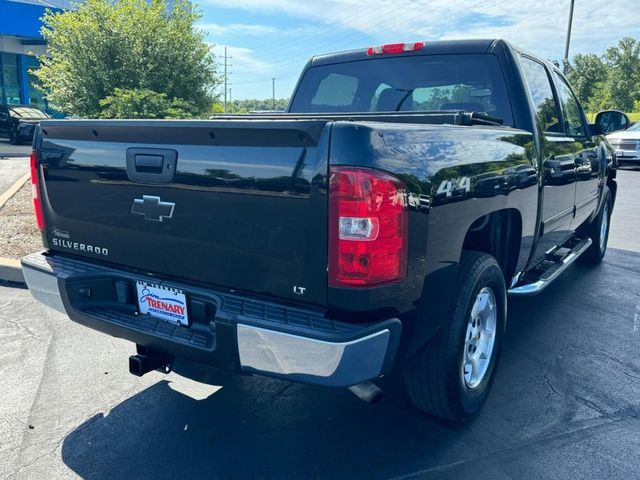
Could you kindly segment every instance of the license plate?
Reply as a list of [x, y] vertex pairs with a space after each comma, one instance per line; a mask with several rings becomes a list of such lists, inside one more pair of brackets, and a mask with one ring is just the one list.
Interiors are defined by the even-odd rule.
[[188, 326], [189, 324], [186, 303], [186, 297], [183, 291], [154, 284], [138, 281], [136, 285], [137, 289], [139, 310], [140, 314], [146, 314], [166, 321], [172, 323]]

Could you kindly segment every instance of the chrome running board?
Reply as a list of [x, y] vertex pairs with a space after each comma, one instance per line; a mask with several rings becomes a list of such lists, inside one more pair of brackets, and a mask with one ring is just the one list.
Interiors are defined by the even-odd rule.
[[587, 250], [592, 243], [591, 238], [579, 239], [578, 241], [564, 257], [556, 261], [545, 260], [541, 263], [550, 265], [542, 270], [537, 267], [533, 270], [540, 270], [540, 274], [535, 276], [530, 273], [525, 274], [517, 285], [507, 291], [510, 296], [530, 296], [538, 294], [543, 290], [561, 274], [582, 254]]

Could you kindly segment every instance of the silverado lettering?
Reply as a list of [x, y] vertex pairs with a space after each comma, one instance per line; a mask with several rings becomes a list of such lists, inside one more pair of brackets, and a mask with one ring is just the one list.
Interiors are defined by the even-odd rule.
[[[506, 328], [508, 296], [533, 295], [545, 289], [576, 260], [596, 265], [606, 253], [610, 219], [617, 193], [615, 152], [604, 136], [600, 113], [591, 125], [562, 72], [554, 65], [501, 39], [394, 44], [311, 58], [304, 69], [285, 114], [219, 115], [206, 120], [43, 120], [35, 132], [32, 168], [36, 214], [46, 251], [22, 259], [24, 276], [35, 298], [67, 314], [74, 322], [137, 343], [138, 354], [130, 357], [130, 371], [138, 376], [170, 364], [174, 358], [317, 385], [349, 388], [362, 398], [374, 398], [379, 391], [372, 381], [391, 372], [402, 372], [410, 400], [419, 410], [451, 419], [466, 420], [479, 411], [491, 388]], [[108, 249], [58, 238], [66, 232], [99, 239]], [[619, 112], [608, 111], [606, 120], [613, 125]]]
[[99, 254], [99, 255], [108, 256], [109, 252], [107, 248], [99, 247], [82, 243], [57, 238], [53, 237], [51, 241], [53, 246], [65, 248], [79, 251], [83, 252]]

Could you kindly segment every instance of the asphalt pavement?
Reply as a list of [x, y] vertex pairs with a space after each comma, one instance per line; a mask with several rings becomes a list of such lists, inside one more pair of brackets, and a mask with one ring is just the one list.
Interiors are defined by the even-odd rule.
[[[0, 156], [0, 196], [15, 183], [19, 179], [27, 173], [29, 169], [29, 159], [25, 157], [21, 158], [16, 157], [8, 158], [4, 158]], [[1, 253], [1, 246], [0, 251]]]
[[14, 145], [10, 144], [7, 138], [0, 137], [0, 157], [28, 157], [31, 151], [31, 144]]
[[382, 379], [387, 398], [373, 406], [366, 405], [346, 390], [320, 389], [257, 376], [244, 377], [223, 371], [200, 371], [201, 384], [172, 374], [165, 376], [154, 372], [140, 379], [127, 374], [127, 357], [135, 351], [131, 344], [79, 326], [32, 300], [26, 290], [9, 286], [0, 287], [0, 478], [30, 479], [57, 478], [118, 479], [212, 478], [365, 479], [412, 478], [492, 479], [515, 478], [640, 478], [640, 170], [619, 171], [619, 196], [613, 217], [609, 252], [600, 267], [574, 266], [538, 297], [510, 301], [506, 342], [493, 390], [479, 418], [465, 425], [451, 424], [411, 410], [396, 378]]

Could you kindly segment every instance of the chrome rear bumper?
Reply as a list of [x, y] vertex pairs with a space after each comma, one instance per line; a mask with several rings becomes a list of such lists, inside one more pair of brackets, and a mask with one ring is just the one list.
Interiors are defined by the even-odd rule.
[[243, 371], [278, 375], [297, 382], [351, 386], [377, 377], [382, 373], [383, 365], [389, 343], [390, 333], [387, 328], [360, 338], [345, 342], [331, 342], [269, 330], [242, 324], [237, 325], [237, 339], [240, 364]]
[[218, 367], [234, 365], [243, 372], [262, 374], [310, 384], [337, 387], [351, 386], [376, 378], [389, 370], [394, 360], [400, 337], [401, 323], [396, 317], [365, 325], [327, 319], [321, 311], [300, 309], [191, 285], [169, 284], [186, 292], [189, 298], [214, 304], [215, 318], [194, 319], [189, 327], [176, 326], [155, 318], [137, 314], [137, 302], [125, 303], [120, 298], [94, 294], [97, 298], [86, 297], [76, 300], [78, 291], [111, 292], [103, 286], [110, 281], [119, 283], [146, 280], [145, 276], [62, 255], [39, 253], [23, 257], [22, 264], [25, 280], [35, 299], [67, 315], [74, 321], [99, 331], [178, 357], [185, 358]]

